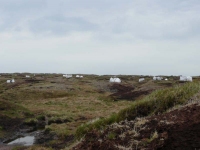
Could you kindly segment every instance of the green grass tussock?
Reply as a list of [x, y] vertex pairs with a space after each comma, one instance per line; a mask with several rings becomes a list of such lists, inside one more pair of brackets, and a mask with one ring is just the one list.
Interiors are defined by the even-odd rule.
[[13, 102], [2, 100], [0, 100], [0, 116], [7, 116], [13, 118], [17, 118], [15, 117], [20, 118], [29, 117], [33, 116], [33, 113], [26, 108], [18, 104], [13, 103]]
[[65, 97], [69, 96], [73, 96], [74, 94], [73, 92], [59, 91], [51, 91], [53, 92], [47, 91], [31, 90], [14, 90], [12, 91], [4, 92], [1, 96], [2, 99], [6, 100], [15, 101], [22, 100], [33, 99], [31, 100], [40, 99], [57, 98]]
[[141, 117], [155, 114], [162, 113], [175, 106], [187, 103], [190, 98], [194, 95], [200, 91], [200, 83], [197, 83], [193, 82], [191, 83], [187, 83], [183, 85], [178, 85], [174, 87], [158, 90], [152, 93], [141, 100], [136, 101], [132, 103], [132, 105], [127, 108], [122, 110], [118, 113], [117, 114], [113, 114], [108, 118], [102, 118], [92, 123], [88, 123], [84, 124], [77, 129], [76, 132], [76, 137], [79, 139], [83, 137], [86, 133], [94, 129], [102, 129], [107, 125], [127, 119], [129, 120], [133, 120], [137, 117]]

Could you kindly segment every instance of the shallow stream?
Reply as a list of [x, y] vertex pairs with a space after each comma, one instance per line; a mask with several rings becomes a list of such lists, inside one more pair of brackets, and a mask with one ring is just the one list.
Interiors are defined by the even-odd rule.
[[21, 137], [14, 140], [8, 143], [7, 145], [19, 145], [30, 146], [34, 144], [35, 136], [24, 136], [26, 137]]

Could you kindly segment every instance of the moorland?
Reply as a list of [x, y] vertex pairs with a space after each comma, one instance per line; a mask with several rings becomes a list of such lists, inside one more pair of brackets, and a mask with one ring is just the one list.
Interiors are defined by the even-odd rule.
[[[162, 149], [185, 148], [189, 149], [200, 148], [199, 141], [200, 112], [199, 99], [200, 84], [199, 83], [200, 77], [193, 77], [193, 82], [189, 83], [179, 81], [179, 76], [161, 76], [169, 80], [153, 81], [152, 76], [130, 75], [116, 75], [123, 81], [120, 83], [110, 83], [109, 79], [115, 75], [83, 75], [83, 78], [76, 78], [74, 74], [72, 78], [66, 78], [61, 74], [46, 74], [16, 73], [10, 74], [2, 73], [0, 78], [0, 148], [9, 149], [13, 148], [17, 150], [34, 149], [48, 150], [53, 149], [143, 149]], [[8, 145], [6, 144], [18, 137], [33, 133], [35, 138], [34, 144], [30, 146], [18, 145]], [[15, 79], [15, 83], [5, 83], [10, 79]], [[145, 78], [144, 82], [138, 82], [139, 78]], [[26, 75], [30, 75], [27, 79]]]

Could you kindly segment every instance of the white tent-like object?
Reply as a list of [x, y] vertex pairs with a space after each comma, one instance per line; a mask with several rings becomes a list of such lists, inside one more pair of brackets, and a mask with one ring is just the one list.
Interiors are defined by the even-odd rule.
[[154, 76], [153, 79], [154, 80], [162, 80], [163, 78], [162, 77], [158, 77]]
[[188, 81], [192, 82], [192, 77], [190, 76], [180, 76], [180, 81]]
[[11, 83], [11, 80], [7, 80], [7, 83]]
[[80, 76], [80, 78], [83, 78], [83, 76]]
[[139, 81], [140, 82], [144, 81], [145, 79], [144, 78], [140, 78]]
[[24, 76], [27, 78], [30, 78], [30, 76], [28, 75]]
[[78, 75], [76, 75], [76, 78], [80, 78], [80, 76]]
[[187, 76], [187, 81], [193, 82], [192, 81], [192, 77], [191, 76]]
[[13, 79], [10, 81], [13, 83], [15, 83], [15, 80]]
[[109, 81], [110, 82], [121, 83], [121, 79], [117, 78], [113, 78], [111, 77]]
[[65, 75], [62, 76], [68, 78], [74, 77], [70, 74], [67, 74]]
[[69, 74], [65, 77], [68, 78], [72, 78], [74, 76], [70, 74]]
[[166, 81], [168, 81], [167, 77], [165, 80]]
[[114, 82], [114, 78], [111, 77], [109, 81], [110, 82]]
[[114, 82], [121, 83], [121, 79], [117, 78], [114, 78]]

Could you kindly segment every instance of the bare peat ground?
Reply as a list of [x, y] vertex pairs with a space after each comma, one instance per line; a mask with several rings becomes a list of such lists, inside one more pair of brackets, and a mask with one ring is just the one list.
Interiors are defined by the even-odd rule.
[[178, 109], [173, 110], [164, 114], [151, 116], [152, 117], [141, 118], [137, 118], [133, 121], [121, 121], [123, 122], [113, 124], [103, 131], [93, 131], [87, 134], [82, 142], [73, 148], [73, 150], [80, 150], [78, 149], [87, 150], [125, 150], [123, 149], [130, 150], [157, 150], [155, 149], [162, 150], [200, 150], [200, 107], [199, 102], [195, 104], [190, 104], [185, 106]]
[[130, 85], [115, 84], [111, 84], [109, 87], [112, 92], [115, 92], [109, 96], [111, 97], [111, 98], [115, 100], [125, 100], [123, 99], [130, 100], [135, 100], [139, 97], [144, 96], [149, 94], [154, 90], [152, 89], [134, 89], [136, 88]]

